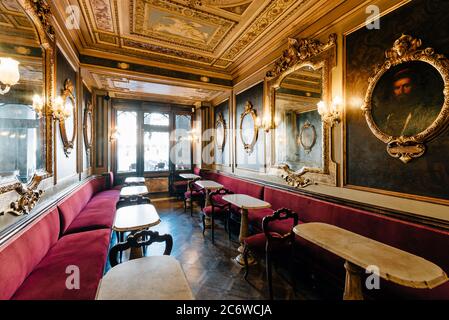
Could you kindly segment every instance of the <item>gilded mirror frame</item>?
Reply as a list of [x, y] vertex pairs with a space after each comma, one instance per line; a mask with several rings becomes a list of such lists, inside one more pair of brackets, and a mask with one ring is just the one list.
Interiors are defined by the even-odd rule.
[[[252, 104], [249, 100], [246, 103], [244, 112], [240, 115], [240, 119], [239, 132], [241, 141], [243, 145], [245, 151], [250, 155], [253, 151], [258, 139], [258, 134], [259, 128], [257, 124], [257, 113]], [[253, 127], [253, 136], [252, 141], [245, 141], [244, 137], [243, 136], [243, 123], [244, 119], [248, 116], [252, 118], [254, 124]]]
[[[291, 74], [300, 69], [306, 67], [310, 67], [316, 70], [322, 70], [322, 100], [327, 103], [330, 103], [330, 96], [331, 70], [336, 64], [336, 48], [337, 38], [336, 34], [331, 34], [327, 42], [323, 43], [316, 39], [300, 39], [288, 38], [288, 48], [284, 51], [282, 55], [275, 63], [273, 69], [266, 73], [265, 82], [267, 89], [267, 98], [269, 103], [271, 118], [271, 128], [276, 129], [275, 119], [276, 113], [276, 90], [280, 87], [283, 80]], [[290, 185], [296, 188], [303, 188], [314, 183], [337, 186], [337, 164], [332, 160], [331, 153], [331, 145], [332, 141], [331, 134], [332, 125], [323, 121], [322, 124], [322, 168], [313, 168], [305, 167], [297, 171], [292, 170], [287, 163], [279, 163], [276, 158], [276, 135], [272, 133], [271, 164], [270, 173], [280, 176]]]
[[66, 79], [64, 83], [64, 88], [62, 94], [63, 105], [66, 106], [67, 100], [71, 101], [73, 108], [73, 133], [72, 137], [67, 137], [66, 122], [67, 119], [59, 119], [59, 127], [65, 155], [68, 157], [73, 149], [77, 133], [77, 125], [78, 121], [76, 99], [74, 93], [74, 87], [72, 82], [70, 79]]
[[42, 118], [45, 123], [43, 133], [43, 148], [42, 152], [44, 156], [44, 168], [34, 173], [34, 176], [28, 184], [24, 184], [16, 179], [13, 181], [0, 185], [0, 194], [16, 191], [19, 195], [19, 199], [11, 204], [10, 213], [17, 215], [22, 215], [28, 213], [39, 199], [43, 191], [36, 191], [41, 182], [53, 176], [53, 126], [52, 103], [55, 96], [55, 79], [56, 75], [55, 70], [55, 34], [54, 29], [50, 22], [51, 18], [51, 12], [49, 3], [45, 0], [17, 0], [18, 4], [22, 7], [35, 28], [37, 36], [41, 46], [43, 57], [43, 80], [44, 78], [43, 91], [44, 108]]
[[[392, 158], [397, 158], [406, 164], [416, 158], [423, 156], [426, 150], [425, 143], [431, 141], [449, 126], [449, 61], [445, 56], [438, 54], [431, 48], [421, 49], [422, 41], [409, 35], [403, 35], [395, 41], [391, 49], [386, 51], [386, 58], [383, 64], [377, 67], [374, 72], [373, 76], [369, 78], [369, 84], [362, 109], [368, 126], [374, 136], [387, 145], [387, 152]], [[373, 112], [373, 106], [372, 102], [375, 89], [378, 84], [388, 71], [397, 66], [410, 62], [423, 62], [434, 68], [441, 77], [444, 83], [443, 96], [444, 94], [444, 102], [437, 117], [432, 124], [422, 131], [412, 136], [394, 136], [382, 131], [374, 121]]]
[[[91, 151], [93, 143], [93, 136], [94, 132], [93, 121], [93, 106], [91, 101], [88, 101], [86, 105], [84, 110], [83, 121], [83, 134], [86, 151], [87, 155], [89, 155]], [[90, 131], [87, 125], [89, 118], [91, 124]], [[89, 139], [89, 130], [90, 132], [90, 142]]]
[[227, 129], [226, 124], [226, 120], [225, 120], [222, 112], [219, 112], [217, 116], [217, 118], [215, 128], [218, 133], [218, 128], [220, 124], [223, 128], [223, 140], [219, 142], [217, 138], [217, 148], [221, 153], [224, 150], [226, 142], [226, 133]]

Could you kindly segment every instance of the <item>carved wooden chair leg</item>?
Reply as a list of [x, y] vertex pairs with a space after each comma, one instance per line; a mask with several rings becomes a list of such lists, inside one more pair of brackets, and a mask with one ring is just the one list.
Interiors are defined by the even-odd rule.
[[249, 273], [248, 256], [249, 252], [249, 248], [245, 245], [244, 246], [243, 255], [245, 267], [245, 271], [244, 278], [246, 281]]
[[272, 278], [272, 266], [270, 254], [270, 250], [267, 246], [266, 253], [266, 274], [268, 283], [268, 287], [269, 299], [272, 300], [273, 300]]

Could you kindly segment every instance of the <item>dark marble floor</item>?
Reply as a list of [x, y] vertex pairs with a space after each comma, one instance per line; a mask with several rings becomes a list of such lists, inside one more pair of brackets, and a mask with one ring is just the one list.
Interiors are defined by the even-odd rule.
[[[240, 300], [267, 299], [268, 297], [264, 263], [261, 259], [255, 266], [251, 267], [247, 281], [243, 278], [244, 272], [232, 259], [237, 255], [238, 241], [238, 225], [232, 228], [233, 237], [230, 241], [222, 223], [218, 220], [215, 232], [215, 245], [211, 241], [210, 230], [206, 230], [205, 237], [202, 233], [200, 210], [196, 205], [192, 218], [188, 209], [184, 214], [183, 202], [175, 200], [153, 201], [157, 209], [162, 221], [159, 225], [151, 229], [163, 234], [167, 233], [173, 235], [174, 245], [171, 255], [177, 258], [181, 263], [196, 299], [203, 300]], [[296, 280], [296, 290], [294, 291], [288, 280], [290, 274], [281, 268], [273, 269], [273, 287], [275, 299], [290, 300], [313, 300], [329, 298], [313, 287], [311, 282], [301, 278]], [[158, 244], [152, 244], [146, 255], [158, 255], [163, 253], [163, 246]]]

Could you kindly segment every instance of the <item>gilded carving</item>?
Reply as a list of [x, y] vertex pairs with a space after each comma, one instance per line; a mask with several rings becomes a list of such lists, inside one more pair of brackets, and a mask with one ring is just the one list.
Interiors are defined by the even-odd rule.
[[[76, 136], [77, 121], [76, 106], [76, 99], [74, 95], [74, 87], [72, 82], [70, 79], [66, 79], [64, 83], [64, 88], [62, 94], [63, 106], [69, 105], [70, 111], [69, 109], [70, 115], [67, 119], [63, 118], [59, 118], [59, 126], [65, 154], [68, 157], [73, 149]], [[66, 121], [70, 119], [72, 121], [73, 129], [73, 134], [69, 137], [67, 132], [67, 128]]]
[[[386, 58], [383, 64], [376, 66], [373, 76], [369, 78], [369, 84], [362, 109], [369, 128], [376, 137], [387, 145], [387, 152], [390, 156], [400, 159], [403, 163], [407, 163], [416, 158], [423, 156], [426, 150], [426, 143], [433, 139], [446, 129], [449, 124], [449, 61], [445, 56], [438, 54], [431, 48], [422, 48], [422, 41], [409, 35], [402, 35], [385, 54]], [[383, 91], [387, 91], [390, 95], [384, 98]], [[424, 89], [423, 85], [430, 84], [431, 88]], [[438, 99], [430, 101], [428, 97]]]
[[268, 79], [272, 79], [278, 77], [290, 68], [301, 62], [309, 59], [312, 57], [316, 56], [332, 47], [336, 45], [336, 34], [331, 34], [327, 43], [323, 44], [319, 40], [315, 39], [303, 39], [297, 40], [293, 38], [288, 38], [288, 48], [284, 51], [282, 56], [275, 63], [273, 69], [269, 71], [266, 75]]
[[305, 174], [309, 172], [306, 168], [301, 169], [300, 171], [296, 172], [290, 169], [288, 165], [284, 164], [285, 165], [280, 165], [279, 167], [282, 171], [281, 177], [287, 182], [287, 184], [296, 188], [304, 188], [312, 184], [313, 184], [312, 180], [306, 177], [305, 178]]
[[216, 129], [217, 149], [222, 152], [224, 148], [226, 141], [226, 133], [227, 129], [226, 124], [226, 120], [225, 120], [222, 112], [219, 112], [217, 117], [216, 124]]
[[[34, 207], [42, 196], [43, 192], [42, 190], [37, 190], [38, 186], [42, 180], [50, 176], [46, 174], [41, 175], [35, 174], [30, 184], [26, 185], [20, 183], [16, 183], [14, 190], [18, 193], [20, 197], [15, 201], [10, 204], [10, 210], [5, 212], [16, 216], [21, 216], [25, 214], [29, 214]], [[4, 215], [3, 211], [0, 215]]]
[[[241, 115], [239, 131], [241, 140], [245, 151], [250, 155], [253, 151], [258, 138], [258, 133], [259, 129], [257, 125], [257, 115], [256, 110], [254, 110], [253, 106], [250, 101], [247, 101], [244, 112]], [[244, 130], [243, 126], [244, 122], [247, 117], [252, 121], [252, 128], [246, 129]], [[251, 135], [250, 137], [246, 136], [245, 132], [249, 131]]]
[[315, 126], [313, 125], [308, 121], [306, 121], [302, 128], [301, 128], [299, 136], [299, 142], [303, 148], [306, 153], [310, 153], [316, 143], [317, 137]]

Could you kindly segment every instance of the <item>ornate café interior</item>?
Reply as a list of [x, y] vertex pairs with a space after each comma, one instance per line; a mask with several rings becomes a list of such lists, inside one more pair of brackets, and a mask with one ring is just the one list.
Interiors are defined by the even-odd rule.
[[449, 1], [426, 0], [0, 0], [0, 300], [370, 300], [449, 300], [449, 91]]

